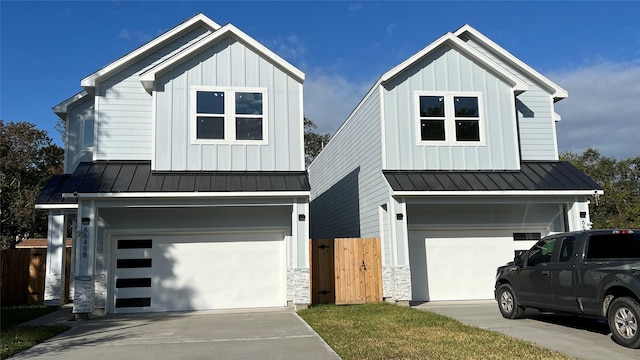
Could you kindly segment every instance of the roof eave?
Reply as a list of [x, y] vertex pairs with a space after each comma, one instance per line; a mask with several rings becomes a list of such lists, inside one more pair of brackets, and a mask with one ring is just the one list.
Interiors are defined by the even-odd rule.
[[194, 56], [201, 50], [228, 36], [232, 36], [238, 39], [272, 61], [287, 72], [298, 81], [302, 83], [305, 78], [305, 74], [278, 55], [261, 44], [231, 24], [227, 24], [170, 58], [154, 66], [143, 71], [139, 76], [141, 82], [147, 92], [152, 92], [155, 85], [155, 81], [159, 75], [164, 74], [176, 65]]
[[95, 85], [100, 79], [105, 78], [117, 71], [129, 65], [134, 62], [146, 53], [162, 46], [176, 37], [189, 30], [197, 26], [204, 26], [214, 32], [220, 28], [220, 25], [216, 23], [203, 14], [200, 13], [152, 40], [140, 47], [117, 60], [109, 64], [103, 68], [87, 76], [81, 80], [81, 86], [90, 93], [95, 89]]
[[485, 191], [401, 191], [393, 191], [391, 196], [400, 196], [404, 197], [417, 196], [580, 196], [603, 195], [605, 191], [598, 189], [591, 189], [589, 190], [507, 190]]
[[542, 84], [550, 92], [554, 102], [561, 100], [568, 97], [568, 92], [563, 88], [556, 84], [552, 81], [529, 66], [509, 52], [485, 36], [477, 30], [469, 25], [466, 24], [454, 32], [455, 37], [459, 37], [465, 33], [475, 40], [492, 49], [499, 56], [523, 72], [532, 77]]
[[52, 109], [55, 114], [63, 120], [66, 121], [68, 111], [68, 107], [84, 99], [88, 94], [87, 90], [83, 90], [53, 107]]
[[514, 92], [518, 95], [528, 90], [528, 85], [523, 81], [511, 74], [487, 57], [471, 47], [452, 33], [447, 33], [426, 47], [386, 73], [380, 79], [380, 83], [384, 84], [441, 46], [445, 44], [449, 45], [477, 61], [508, 83], [512, 88]]

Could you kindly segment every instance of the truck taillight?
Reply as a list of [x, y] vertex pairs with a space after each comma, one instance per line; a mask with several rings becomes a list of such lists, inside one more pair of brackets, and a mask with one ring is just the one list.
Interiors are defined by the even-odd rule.
[[614, 229], [613, 234], [620, 234], [625, 235], [631, 234], [635, 233], [631, 230], [615, 230]]

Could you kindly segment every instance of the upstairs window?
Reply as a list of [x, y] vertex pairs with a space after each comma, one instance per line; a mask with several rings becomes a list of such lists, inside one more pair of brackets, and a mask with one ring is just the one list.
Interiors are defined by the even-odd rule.
[[479, 94], [433, 93], [417, 93], [416, 98], [419, 132], [419, 142], [423, 144], [441, 143], [446, 144], [469, 144], [477, 145], [483, 142], [483, 125], [481, 119], [481, 99]]
[[262, 89], [227, 89], [205, 88], [193, 88], [192, 93], [192, 108], [194, 112], [194, 128], [192, 132], [194, 142], [203, 143], [266, 143], [266, 132], [265, 103], [266, 91]]

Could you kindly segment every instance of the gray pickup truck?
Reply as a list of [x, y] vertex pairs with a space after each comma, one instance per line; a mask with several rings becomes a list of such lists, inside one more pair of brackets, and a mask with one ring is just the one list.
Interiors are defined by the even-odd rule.
[[553, 234], [542, 239], [529, 250], [518, 253], [513, 261], [497, 269], [495, 288], [495, 297], [503, 317], [510, 319], [524, 318], [526, 308], [596, 317], [606, 317], [615, 341], [624, 346], [632, 348], [640, 348], [640, 230], [585, 230], [574, 232]]

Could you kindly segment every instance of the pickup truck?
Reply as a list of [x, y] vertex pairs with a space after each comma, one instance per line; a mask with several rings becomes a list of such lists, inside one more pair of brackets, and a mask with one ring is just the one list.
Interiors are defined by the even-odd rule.
[[509, 319], [524, 318], [526, 308], [534, 308], [539, 310], [597, 317], [606, 317], [615, 341], [624, 346], [632, 348], [640, 348], [640, 230], [583, 230], [581, 231], [554, 234], [543, 238], [527, 251], [520, 252], [515, 256], [514, 261], [498, 268], [495, 285], [495, 296], [502, 316]]

